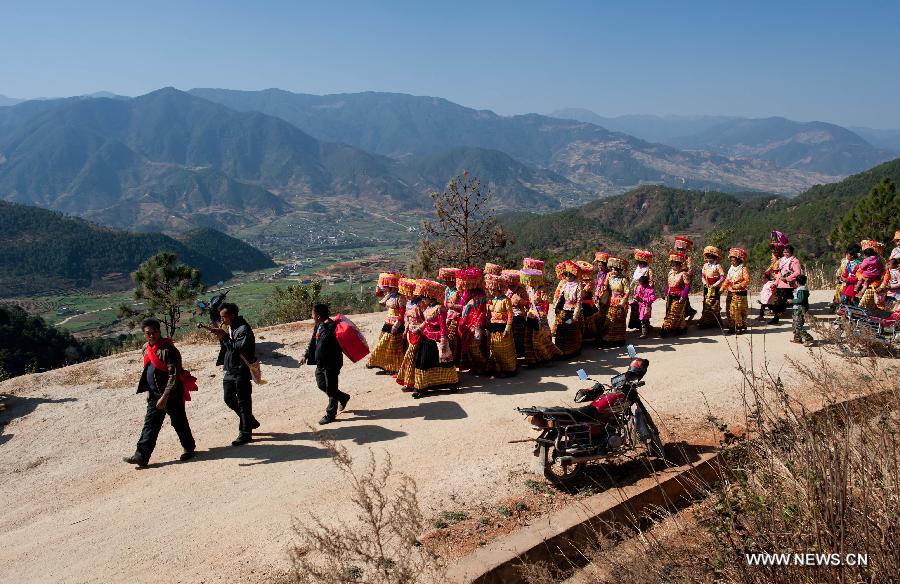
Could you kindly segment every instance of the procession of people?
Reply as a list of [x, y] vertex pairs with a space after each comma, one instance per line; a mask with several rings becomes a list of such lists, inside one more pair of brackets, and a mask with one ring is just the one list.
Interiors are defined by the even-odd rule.
[[[629, 276], [629, 259], [598, 250], [591, 262], [574, 258], [555, 265], [556, 287], [551, 293], [543, 259], [526, 257], [520, 269], [507, 269], [491, 262], [482, 267], [442, 267], [435, 280], [410, 278], [395, 272], [380, 273], [375, 293], [387, 313], [366, 365], [394, 377], [401, 389], [417, 399], [439, 391], [455, 391], [459, 386], [461, 372], [495, 378], [516, 376], [520, 365], [530, 368], [577, 356], [585, 345], [604, 348], [625, 346], [629, 327], [645, 339], [653, 334], [650, 319], [656, 298], [666, 301], [659, 337], [684, 335], [697, 312], [689, 302], [695, 275], [699, 277], [703, 298], [698, 328], [718, 328], [728, 334], [742, 335], [748, 328], [751, 278], [747, 250], [734, 246], [725, 253], [713, 245], [702, 248], [703, 265], [696, 275], [691, 260], [693, 241], [679, 235], [666, 257], [670, 270], [659, 279], [652, 271], [653, 252], [634, 249], [635, 268]], [[184, 449], [182, 461], [194, 457], [195, 445], [184, 407], [197, 382], [183, 367], [173, 340], [161, 337], [159, 321], [148, 319], [141, 326], [147, 340], [138, 392], [149, 394], [144, 425], [135, 453], [123, 460], [131, 464], [147, 466], [165, 417], [169, 416]], [[884, 260], [885, 245], [872, 239], [851, 244], [835, 274], [837, 280], [832, 309], [842, 304], [873, 310], [900, 311], [900, 230], [896, 231], [891, 252]], [[232, 443], [235, 447], [248, 443], [261, 423], [252, 415], [252, 379], [260, 382], [253, 332], [235, 304], [225, 303], [219, 308], [215, 327], [204, 326], [219, 339], [225, 404], [238, 415], [239, 435]], [[773, 230], [769, 246], [771, 254], [758, 296], [760, 321], [770, 312], [772, 325], [791, 310], [794, 342], [810, 346], [814, 340], [805, 327], [810, 298], [804, 269], [785, 233]], [[340, 325], [332, 319], [327, 304], [316, 304], [311, 311], [315, 326], [301, 364], [316, 365], [315, 379], [329, 400], [320, 424], [331, 424], [352, 396], [338, 389], [343, 349], [335, 332]]]

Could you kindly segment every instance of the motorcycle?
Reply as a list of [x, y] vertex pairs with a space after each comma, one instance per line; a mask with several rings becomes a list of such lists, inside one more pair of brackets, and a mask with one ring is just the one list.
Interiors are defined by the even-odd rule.
[[551, 407], [515, 408], [521, 413], [527, 415], [532, 428], [540, 432], [535, 441], [534, 456], [538, 457], [538, 467], [551, 482], [565, 486], [576, 480], [582, 473], [587, 463], [592, 461], [607, 460], [635, 451], [642, 444], [646, 454], [658, 459], [665, 459], [664, 447], [657, 428], [639, 396], [638, 388], [644, 386], [643, 378], [649, 367], [649, 359], [638, 358], [633, 345], [627, 345], [627, 351], [632, 360], [626, 372], [612, 377], [608, 386], [588, 377], [584, 370], [577, 371], [580, 380], [594, 382], [591, 387], [578, 390], [573, 401], [577, 403], [590, 403], [582, 408]]

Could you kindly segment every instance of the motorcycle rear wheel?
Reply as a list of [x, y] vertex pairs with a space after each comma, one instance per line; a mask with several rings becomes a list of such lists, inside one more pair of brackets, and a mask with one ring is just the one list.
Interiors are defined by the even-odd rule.
[[541, 446], [539, 454], [540, 460], [544, 461], [543, 472], [544, 476], [551, 482], [559, 486], [569, 486], [580, 478], [583, 473], [586, 463], [570, 463], [564, 464], [556, 459], [555, 449], [552, 449], [548, 446]]

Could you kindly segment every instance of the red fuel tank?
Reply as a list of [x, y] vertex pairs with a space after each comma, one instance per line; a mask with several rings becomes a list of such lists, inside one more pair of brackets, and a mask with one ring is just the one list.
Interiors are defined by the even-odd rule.
[[592, 402], [592, 404], [601, 415], [603, 414], [610, 415], [608, 411], [610, 407], [627, 398], [623, 392], [613, 392], [611, 393], [605, 393]]

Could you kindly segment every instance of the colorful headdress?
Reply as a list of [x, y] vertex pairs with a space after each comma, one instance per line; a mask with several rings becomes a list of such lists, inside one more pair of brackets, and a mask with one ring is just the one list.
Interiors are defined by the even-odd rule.
[[449, 267], [441, 267], [438, 272], [438, 279], [446, 281], [449, 280], [455, 280], [459, 268]]
[[542, 271], [546, 262], [538, 259], [525, 257], [523, 260], [523, 268], [526, 269], [537, 270]]
[[897, 229], [895, 233], [893, 239], [894, 242], [900, 240], [900, 229]]
[[730, 258], [734, 257], [739, 259], [743, 262], [746, 262], [748, 255], [746, 251], [742, 248], [734, 247], [729, 250], [728, 257]]
[[503, 276], [496, 274], [489, 273], [484, 276], [485, 287], [488, 291], [495, 292], [499, 291], [506, 287], [507, 282]]
[[609, 261], [610, 257], [608, 253], [600, 251], [596, 251], [594, 258], [594, 262], [601, 262], [605, 263]]
[[628, 261], [622, 258], [614, 257], [609, 257], [608, 262], [608, 266], [611, 268], [615, 268], [621, 271], [627, 270], [628, 266]]
[[507, 284], [510, 288], [520, 285], [520, 270], [506, 269], [502, 271], [501, 276], [506, 280]]
[[578, 277], [580, 276], [580, 268], [576, 261], [570, 260], [563, 262], [563, 274], [571, 273]]
[[686, 254], [678, 252], [674, 252], [669, 254], [668, 258], [670, 263], [679, 262], [683, 264], [687, 261], [688, 257]]
[[404, 296], [411, 297], [415, 295], [416, 288], [418, 284], [418, 280], [411, 278], [401, 278], [399, 281], [399, 293]]
[[721, 250], [714, 246], [705, 246], [703, 252], [704, 256], [709, 255], [715, 256], [717, 259], [721, 259], [722, 255]]
[[868, 249], [872, 249], [880, 256], [883, 252], [884, 248], [883, 244], [873, 240], [864, 240], [860, 242], [861, 249], [864, 251]]
[[556, 276], [558, 280], [563, 279], [565, 271], [566, 261], [556, 264], [555, 269]]
[[524, 268], [520, 273], [521, 282], [525, 285], [535, 287], [542, 286], [544, 282], [543, 271], [536, 269], [532, 269]]
[[424, 279], [419, 279], [417, 283], [415, 291], [415, 296], [425, 296], [439, 300], [443, 300], [446, 286], [438, 282]]
[[487, 274], [500, 275], [503, 269], [502, 266], [492, 263], [486, 263], [484, 269], [484, 274], [487, 275]]
[[694, 242], [690, 239], [685, 237], [680, 236], [674, 238], [674, 245], [675, 249], [680, 250], [691, 250]]
[[379, 274], [378, 283], [378, 287], [389, 288], [396, 288], [399, 286], [399, 282], [402, 277], [402, 274], [390, 272], [383, 272]]
[[647, 250], [638, 249], [634, 249], [634, 257], [636, 261], [640, 261], [648, 263], [652, 262], [653, 258], [653, 253]]
[[582, 279], [592, 279], [596, 271], [595, 267], [589, 262], [582, 260], [576, 260], [575, 262], [579, 268], [580, 274], [579, 274]]
[[462, 290], [473, 289], [481, 288], [482, 274], [482, 270], [479, 268], [465, 268], [457, 271], [456, 278], [457, 287]]
[[774, 229], [771, 233], [771, 243], [781, 247], [786, 246], [789, 242], [788, 237], [782, 232]]

